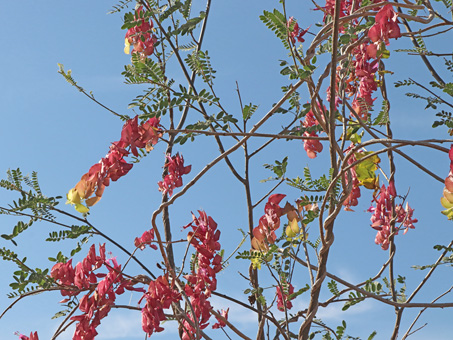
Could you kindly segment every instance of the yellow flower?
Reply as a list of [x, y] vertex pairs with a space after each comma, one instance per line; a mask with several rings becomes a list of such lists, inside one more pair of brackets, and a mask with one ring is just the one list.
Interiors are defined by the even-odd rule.
[[125, 41], [124, 53], [126, 54], [130, 54], [130, 44], [128, 38], [126, 38]]
[[69, 190], [68, 194], [67, 195], [67, 200], [66, 204], [70, 204], [75, 206], [76, 211], [77, 211], [84, 214], [88, 212], [89, 212], [89, 208], [88, 208], [82, 204], [82, 198], [79, 193], [74, 187], [73, 189]]

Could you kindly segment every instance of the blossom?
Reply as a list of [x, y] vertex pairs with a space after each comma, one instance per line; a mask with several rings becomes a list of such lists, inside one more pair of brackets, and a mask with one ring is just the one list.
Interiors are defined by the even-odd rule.
[[18, 332], [17, 332], [14, 334], [18, 336], [20, 340], [39, 340], [37, 332], [31, 332], [29, 337]]
[[268, 249], [268, 244], [273, 244], [277, 238], [275, 232], [280, 226], [280, 218], [282, 215], [282, 209], [279, 205], [282, 199], [286, 196], [282, 194], [274, 194], [268, 197], [268, 201], [265, 206], [265, 213], [259, 220], [259, 225], [253, 229], [252, 247], [256, 250], [264, 251]]
[[371, 220], [371, 227], [378, 231], [375, 239], [375, 243], [381, 245], [382, 250], [387, 250], [389, 246], [392, 232], [392, 221], [394, 213], [396, 215], [395, 223], [399, 223], [402, 225], [394, 227], [394, 234], [397, 235], [400, 230], [405, 229], [404, 234], [410, 229], [415, 228], [413, 224], [419, 221], [413, 218], [413, 210], [407, 203], [405, 209], [401, 204], [395, 205], [395, 210], [393, 213], [393, 202], [396, 196], [396, 191], [393, 180], [391, 181], [387, 188], [383, 185], [378, 196], [373, 199], [376, 203], [376, 207], [371, 207], [367, 210], [373, 213]]
[[289, 36], [292, 43], [294, 44], [297, 38], [298, 43], [299, 42], [305, 42], [305, 38], [304, 40], [303, 37], [308, 31], [310, 27], [304, 30], [300, 29], [300, 28], [297, 22], [296, 21], [293, 27], [292, 26], [294, 21], [295, 21], [293, 17], [290, 17], [288, 21], [287, 22], [287, 27], [289, 31]]
[[[218, 323], [216, 323], [211, 327], [214, 329], [222, 328], [226, 326], [226, 325], [225, 321], [221, 319], [216, 316]], [[228, 320], [228, 317], [229, 307], [226, 311], [222, 309], [223, 310], [217, 312], [225, 319]]]
[[398, 15], [393, 9], [392, 4], [387, 4], [378, 11], [375, 18], [375, 23], [370, 29], [368, 33], [368, 37], [375, 43], [379, 41], [384, 41], [386, 45], [389, 45], [389, 38], [394, 38], [396, 39], [402, 36], [398, 25]]
[[441, 202], [442, 206], [447, 210], [443, 210], [442, 213], [443, 214], [447, 216], [449, 220], [453, 219], [453, 144], [452, 144], [449, 152], [450, 164], [450, 171], [448, 175], [445, 180], [445, 186], [443, 192], [443, 197], [441, 198]]
[[158, 181], [159, 190], [164, 194], [169, 194], [170, 197], [173, 193], [173, 189], [177, 187], [181, 187], [183, 184], [182, 179], [182, 175], [190, 173], [191, 169], [191, 165], [187, 166], [184, 166], [184, 158], [177, 153], [175, 156], [170, 157], [170, 155], [167, 155], [168, 162], [164, 165], [168, 170], [168, 174], [165, 176], [163, 181]]
[[142, 310], [142, 328], [149, 337], [155, 332], [160, 332], [164, 330], [160, 325], [160, 322], [166, 320], [163, 310], [170, 308], [172, 303], [181, 300], [181, 295], [170, 286], [167, 275], [158, 277], [155, 281], [151, 281], [147, 290], [140, 301], [145, 298], [146, 303]]
[[[222, 270], [222, 257], [216, 252], [220, 251], [220, 245], [219, 240], [220, 236], [220, 232], [217, 228], [217, 223], [203, 211], [199, 211], [199, 216], [198, 218], [193, 215], [193, 222], [183, 228], [193, 228], [188, 234], [188, 239], [190, 243], [197, 251], [197, 255], [192, 266], [191, 273], [185, 276], [187, 283], [184, 288], [186, 294], [190, 299], [194, 314], [188, 314], [188, 318], [194, 323], [198, 323], [199, 328], [203, 329], [207, 327], [211, 316], [210, 311], [212, 307], [208, 299], [211, 295], [211, 292], [216, 290], [217, 285], [216, 274]], [[189, 340], [194, 339], [195, 329], [186, 319], [183, 323], [183, 340]]]
[[82, 213], [88, 213], [90, 207], [96, 204], [101, 198], [106, 186], [109, 186], [110, 181], [116, 181], [127, 174], [132, 169], [133, 164], [127, 163], [124, 158], [128, 156], [130, 152], [137, 157], [138, 153], [137, 148], [145, 148], [150, 151], [162, 135], [160, 128], [160, 119], [153, 117], [139, 125], [138, 122], [138, 116], [125, 122], [122, 131], [120, 140], [112, 143], [106, 156], [90, 168], [88, 173], [84, 174], [74, 188], [70, 189], [67, 195], [67, 200], [66, 204], [74, 205], [76, 210]]
[[153, 22], [149, 19], [145, 19], [145, 15], [143, 11], [143, 6], [140, 6], [136, 11], [134, 18], [138, 25], [128, 29], [125, 38], [125, 45], [124, 52], [129, 55], [130, 51], [130, 47], [132, 44], [133, 48], [132, 53], [138, 53], [141, 58], [145, 58], [150, 55], [154, 53], [154, 46], [157, 42], [157, 38], [153, 33]]
[[141, 250], [145, 249], [145, 246], [148, 245], [153, 249], [156, 250], [157, 248], [158, 247], [154, 244], [152, 244], [150, 243], [154, 241], [154, 229], [150, 229], [149, 231], [145, 231], [140, 238], [135, 238], [134, 243], [135, 247], [140, 248]]
[[[312, 159], [316, 157], [318, 153], [322, 151], [323, 147], [319, 140], [315, 139], [304, 139], [304, 148], [307, 153], [308, 157]], [[318, 121], [314, 115], [313, 111], [310, 110], [305, 116], [304, 123], [303, 121], [302, 126], [306, 129], [312, 128], [320, 125]], [[310, 131], [311, 129], [304, 132], [303, 136], [310, 137], [318, 137], [317, 131]]]
[[[77, 322], [73, 339], [80, 340], [92, 340], [97, 334], [96, 328], [100, 325], [102, 319], [107, 316], [112, 306], [115, 302], [116, 296], [124, 293], [125, 289], [129, 290], [144, 291], [140, 288], [134, 288], [131, 281], [123, 278], [121, 266], [117, 263], [116, 258], [106, 259], [105, 244], [99, 246], [99, 256], [96, 252], [95, 245], [91, 246], [86, 257], [73, 268], [71, 259], [66, 263], [56, 263], [51, 270], [51, 276], [61, 287], [61, 294], [64, 296], [74, 296], [79, 295], [82, 291], [87, 293], [79, 299], [79, 309], [83, 314], [70, 317], [70, 320]], [[108, 268], [108, 273], [94, 273], [103, 266]], [[69, 301], [66, 299], [61, 302]]]
[[277, 300], [277, 307], [280, 311], [284, 311], [286, 307], [286, 309], [291, 309], [293, 305], [292, 305], [291, 301], [294, 297], [290, 299], [289, 298], [290, 295], [294, 293], [294, 288], [292, 284], [288, 283], [287, 283], [285, 279], [281, 284], [281, 285], [283, 289], [283, 292], [279, 284], [276, 288]]

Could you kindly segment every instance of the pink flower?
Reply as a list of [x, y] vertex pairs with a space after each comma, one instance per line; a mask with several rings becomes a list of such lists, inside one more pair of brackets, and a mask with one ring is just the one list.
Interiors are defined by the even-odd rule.
[[176, 155], [171, 157], [167, 154], [168, 163], [165, 165], [168, 169], [168, 173], [165, 177], [163, 181], [158, 182], [159, 189], [163, 194], [167, 194], [167, 192], [170, 197], [173, 193], [173, 189], [177, 187], [181, 187], [183, 184], [182, 179], [182, 175], [190, 173], [191, 169], [191, 165], [187, 166], [184, 166], [184, 160], [182, 156], [179, 156], [179, 152]]
[[[304, 139], [304, 148], [307, 153], [308, 157], [312, 159], [316, 158], [317, 154], [323, 150], [323, 147], [319, 140], [313, 139]], [[306, 115], [304, 121], [302, 125], [304, 128], [308, 128], [312, 127], [319, 126], [319, 122], [315, 117], [313, 112], [309, 111]], [[318, 137], [317, 131], [305, 131], [303, 135], [307, 137]]]
[[157, 41], [157, 37], [153, 34], [153, 22], [148, 18], [146, 22], [144, 17], [143, 6], [140, 6], [136, 11], [135, 19], [139, 24], [129, 29], [126, 34], [125, 39], [125, 48], [124, 50], [126, 54], [129, 54], [130, 45], [134, 46], [133, 47], [132, 53], [138, 53], [141, 58], [145, 58], [153, 53], [155, 45]]
[[402, 36], [398, 25], [398, 15], [393, 9], [392, 4], [387, 4], [379, 10], [375, 18], [375, 23], [370, 29], [368, 33], [368, 37], [375, 43], [379, 41], [384, 41], [386, 45], [389, 45], [389, 38], [394, 38], [396, 39]]
[[20, 340], [39, 340], [37, 332], [32, 333], [31, 331], [30, 336], [26, 336], [17, 332], [14, 334], [18, 336]]
[[287, 23], [287, 27], [289, 30], [289, 36], [293, 44], [294, 44], [297, 38], [298, 43], [299, 42], [305, 42], [305, 38], [304, 40], [303, 37], [308, 31], [310, 27], [304, 30], [300, 29], [298, 24], [297, 22], [295, 23], [293, 28], [291, 30], [292, 23], [295, 21], [293, 17], [290, 17]]
[[288, 299], [290, 295], [294, 293], [294, 288], [291, 283], [288, 283], [284, 280], [281, 284], [283, 288], [283, 293], [282, 291], [279, 284], [276, 288], [277, 298], [277, 307], [280, 311], [284, 311], [286, 306], [286, 309], [291, 309], [293, 305], [292, 306], [291, 300], [294, 298]]
[[[391, 235], [391, 224], [393, 216], [393, 202], [396, 197], [396, 191], [393, 180], [391, 181], [386, 189], [384, 185], [382, 185], [379, 195], [373, 199], [376, 203], [376, 207], [371, 207], [367, 210], [373, 213], [371, 220], [371, 227], [378, 231], [375, 239], [375, 243], [381, 245], [382, 250], [387, 250], [389, 246], [389, 239]], [[395, 225], [394, 232], [396, 236], [400, 230], [405, 229], [404, 234], [410, 229], [416, 228], [412, 225], [419, 220], [413, 218], [413, 209], [406, 203], [406, 209], [400, 204], [395, 206], [396, 223], [400, 223], [400, 225]]]
[[145, 246], [148, 245], [153, 249], [156, 250], [157, 248], [157, 246], [153, 244], [150, 243], [154, 241], [154, 229], [150, 229], [149, 231], [145, 231], [141, 237], [140, 238], [136, 237], [134, 243], [135, 247], [140, 248], [141, 250], [145, 249]]
[[[212, 327], [214, 329], [222, 328], [226, 326], [226, 323], [221, 319], [216, 317], [216, 318], [218, 322], [219, 323], [215, 323]], [[229, 307], [226, 311], [222, 309], [223, 310], [217, 312], [221, 315], [221, 316], [227, 320], [228, 320], [228, 317]]]

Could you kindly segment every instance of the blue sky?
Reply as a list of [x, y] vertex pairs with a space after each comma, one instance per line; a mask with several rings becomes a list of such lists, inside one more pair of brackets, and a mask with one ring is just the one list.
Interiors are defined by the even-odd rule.
[[[110, 143], [119, 139], [122, 123], [115, 117], [83, 96], [57, 73], [57, 63], [64, 64], [81, 86], [94, 93], [96, 99], [118, 112], [133, 115], [126, 107], [143, 88], [124, 85], [121, 73], [131, 58], [123, 53], [125, 31], [121, 30], [122, 14], [106, 15], [116, 2], [83, 0], [76, 3], [59, 1], [27, 2], [20, 7], [11, 1], [0, 4], [0, 18], [3, 25], [0, 79], [2, 92], [0, 136], [3, 157], [0, 172], [20, 167], [24, 173], [38, 172], [43, 192], [49, 196], [64, 195], [108, 150]], [[279, 60], [286, 58], [286, 52], [276, 37], [258, 20], [261, 13], [279, 6], [278, 1], [243, 1], [232, 0], [213, 3], [204, 44], [217, 71], [216, 90], [225, 107], [233, 113], [241, 112], [235, 88], [238, 81], [243, 102], [258, 104], [257, 120], [281, 97], [281, 86], [290, 84], [280, 73]], [[93, 208], [89, 221], [132, 250], [134, 238], [150, 227], [150, 216], [159, 205], [161, 196], [157, 189], [165, 149], [162, 142], [145, 160], [135, 166], [128, 175], [108, 187], [100, 203]], [[448, 244], [452, 237], [451, 224], [441, 215], [439, 202], [443, 186], [397, 156], [397, 190], [402, 194], [409, 191], [409, 202], [419, 220], [416, 229], [398, 237], [397, 273], [408, 278], [408, 291], [414, 289], [425, 273], [411, 269], [411, 265], [433, 263], [439, 254], [431, 248], [435, 244]], [[227, 254], [234, 250], [241, 236], [237, 228], [247, 229], [244, 191], [222, 162], [170, 208], [175, 238], [185, 238], [186, 233], [180, 228], [191, 220], [191, 212], [203, 209], [216, 220], [222, 233], [221, 240]], [[373, 276], [386, 260], [387, 254], [374, 244], [375, 233], [369, 226], [369, 214], [363, 212], [369, 207], [371, 194], [362, 189], [362, 197], [355, 213], [342, 212], [336, 225], [335, 243], [330, 256], [329, 271], [356, 283]], [[13, 332], [38, 330], [41, 339], [50, 339], [60, 320], [49, 319], [59, 310], [59, 293], [46, 293], [20, 302], [0, 322], [0, 340], [15, 339]], [[352, 307], [347, 313], [340, 313], [340, 305], [321, 310], [318, 316], [335, 327], [344, 319], [348, 322], [348, 334], [365, 338], [375, 329], [379, 332], [376, 339], [388, 339], [394, 320], [392, 308], [369, 301]], [[308, 159], [301, 143], [280, 141], [272, 144], [266, 152], [257, 156], [252, 168], [254, 202], [272, 187], [273, 183], [259, 184], [260, 180], [271, 176], [261, 165], [289, 156], [289, 176], [301, 176], [303, 167], [309, 165], [315, 177], [322, 174], [328, 161], [327, 151], [314, 160]], [[425, 110], [423, 104], [402, 96], [406, 89], [390, 90], [392, 104], [391, 117], [395, 138], [449, 138], [444, 128], [432, 129], [433, 113]], [[18, 239], [19, 248], [32, 266], [52, 266], [46, 259], [56, 254], [60, 248], [70, 249], [73, 243], [50, 244], [44, 240], [53, 227], [40, 222]], [[139, 313], [113, 311], [100, 328], [98, 339], [143, 339]], [[192, 164], [192, 172], [184, 179], [185, 183], [219, 153], [208, 136], [179, 148], [188, 164]], [[388, 78], [388, 84], [412, 76], [420, 81], [431, 80], [417, 57], [394, 53], [386, 66], [396, 73]], [[415, 334], [411, 339], [449, 339], [452, 330], [447, 311], [425, 312], [420, 324], [429, 323], [428, 327]], [[238, 270], [247, 275], [248, 263], [232, 261], [229, 267], [219, 274], [219, 290], [244, 300], [247, 283], [237, 275]], [[448, 174], [449, 156], [437, 151], [406, 147], [407, 152], [443, 178]], [[430, 301], [451, 286], [451, 272], [441, 267], [426, 290], [421, 292], [417, 302]], [[254, 316], [215, 297], [213, 304], [219, 308], [231, 307], [230, 318], [251, 337], [255, 328]], [[322, 20], [321, 13], [312, 11], [308, 2], [288, 4], [288, 13], [297, 19], [302, 28]], [[4, 309], [11, 301], [7, 296], [13, 265], [1, 262], [0, 309]], [[140, 258], [157, 272], [154, 264], [159, 258], [155, 251], [140, 252]], [[1, 233], [9, 233], [17, 219], [1, 216]], [[287, 194], [288, 201], [295, 201], [301, 193], [282, 185], [280, 192]], [[299, 267], [300, 274], [293, 284], [299, 289], [307, 283], [306, 271]], [[170, 331], [154, 336], [159, 339], [174, 339], [174, 323], [164, 327]], [[416, 312], [406, 310], [402, 330], [406, 330]], [[262, 130], [269, 131], [284, 124], [274, 117]], [[392, 42], [391, 48], [404, 48], [410, 46], [406, 38]], [[125, 295], [122, 302], [134, 305], [139, 298], [139, 294]], [[127, 258], [113, 245], [107, 247], [121, 262]], [[304, 309], [308, 303], [308, 294], [295, 301], [295, 306]], [[231, 158], [242, 172], [242, 156], [239, 152]], [[1, 205], [6, 205], [13, 196], [2, 191]], [[182, 74], [174, 72], [175, 81], [184, 82]], [[255, 213], [256, 223], [263, 210], [260, 206]], [[447, 52], [442, 44], [435, 44], [439, 52]], [[224, 336], [218, 331], [212, 335], [217, 339]], [[196, 4], [194, 11], [202, 10], [204, 5]], [[131, 265], [130, 270], [139, 274], [139, 269]], [[61, 339], [71, 339], [68, 331]], [[201, 119], [193, 112], [192, 121]], [[177, 249], [178, 256], [185, 249], [181, 247]], [[86, 255], [88, 246], [79, 254]], [[324, 290], [323, 300], [330, 295]], [[383, 169], [388, 168], [383, 157]], [[0, 241], [1, 247], [10, 245]]]

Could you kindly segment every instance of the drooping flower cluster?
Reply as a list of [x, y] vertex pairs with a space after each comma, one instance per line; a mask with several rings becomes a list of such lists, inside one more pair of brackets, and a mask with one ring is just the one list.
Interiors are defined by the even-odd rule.
[[140, 238], [135, 238], [134, 243], [135, 247], [140, 248], [141, 250], [145, 249], [146, 245], [149, 245], [152, 249], [157, 250], [157, 246], [151, 243], [154, 241], [154, 229], [150, 229], [150, 230], [144, 232]]
[[[141, 58], [143, 59], [153, 54], [154, 50], [154, 46], [157, 41], [157, 37], [153, 33], [153, 22], [148, 18], [145, 19], [145, 14], [143, 10], [143, 6], [140, 6], [136, 11], [134, 18], [137, 23], [136, 26], [129, 29], [128, 30], [125, 37], [125, 45], [124, 52], [127, 54], [132, 53], [138, 53]], [[130, 48], [131, 44], [134, 50], [130, 51]]]
[[[117, 262], [115, 258], [110, 259], [106, 259], [105, 252], [105, 243], [99, 247], [99, 255], [96, 255], [95, 246], [91, 246], [87, 256], [73, 268], [71, 259], [65, 263], [58, 263], [54, 265], [51, 271], [51, 275], [61, 287], [61, 294], [64, 296], [75, 296], [84, 291], [89, 291], [79, 301], [79, 309], [84, 313], [70, 318], [77, 322], [73, 340], [93, 340], [97, 334], [96, 328], [101, 322], [101, 321], [109, 312], [116, 299], [116, 296], [124, 293], [125, 289], [132, 290], [141, 290], [132, 287], [133, 283], [129, 280], [123, 278], [121, 272], [121, 267]], [[103, 266], [108, 267], [108, 273], [96, 273], [94, 272]], [[66, 302], [70, 299], [65, 299], [60, 302]], [[98, 282], [99, 277], [103, 279]]]
[[[207, 328], [210, 317], [211, 304], [208, 299], [211, 295], [211, 292], [216, 290], [217, 284], [216, 274], [222, 269], [222, 258], [218, 253], [220, 246], [219, 240], [220, 236], [220, 232], [217, 228], [217, 223], [203, 211], [199, 211], [200, 216], [197, 219], [194, 214], [192, 223], [188, 224], [185, 228], [191, 227], [192, 231], [189, 232], [187, 237], [189, 242], [197, 250], [195, 262], [192, 267], [191, 273], [185, 276], [188, 282], [185, 287], [185, 293], [189, 297], [195, 316], [191, 312], [188, 316], [193, 323], [198, 323], [199, 329]], [[191, 340], [196, 338], [196, 330], [189, 322], [184, 321], [183, 325], [184, 331], [182, 338], [184, 340]]]
[[[358, 206], [358, 199], [361, 195], [359, 184], [356, 171], [354, 166], [349, 171], [351, 178], [352, 189], [349, 195], [343, 203], [343, 206], [345, 206], [344, 210], [348, 211], [352, 211], [351, 206]], [[346, 162], [350, 165], [357, 161], [355, 155], [351, 155]], [[346, 185], [349, 185], [348, 175], [345, 173], [344, 178]], [[344, 153], [346, 154], [354, 147], [352, 145], [346, 149]]]
[[445, 180], [445, 186], [443, 192], [443, 197], [441, 198], [441, 202], [442, 206], [447, 210], [442, 211], [443, 214], [447, 216], [449, 220], [453, 220], [453, 143], [452, 145], [449, 152], [450, 164], [450, 171], [448, 175]]
[[137, 115], [136, 117], [127, 121], [122, 128], [121, 139], [111, 145], [108, 154], [89, 169], [88, 173], [84, 174], [81, 179], [74, 188], [69, 191], [67, 195], [67, 204], [75, 205], [76, 210], [82, 213], [87, 213], [90, 207], [97, 203], [101, 198], [106, 186], [110, 185], [110, 180], [115, 181], [128, 173], [133, 166], [125, 161], [124, 157], [128, 156], [130, 152], [135, 156], [138, 156], [137, 148], [145, 148], [150, 151], [162, 135], [160, 128], [159, 118], [151, 118], [147, 121], [139, 125]]
[[[225, 327], [226, 325], [225, 321], [221, 319], [216, 316], [216, 318], [218, 322], [213, 325], [212, 327], [213, 329], [217, 329]], [[226, 310], [222, 310], [217, 312], [225, 319], [228, 320], [228, 316], [229, 308]]]
[[159, 189], [163, 194], [167, 194], [167, 192], [170, 197], [173, 193], [173, 189], [179, 187], [183, 185], [182, 179], [182, 175], [190, 173], [191, 169], [191, 165], [184, 166], [184, 161], [183, 156], [179, 156], [179, 152], [176, 155], [171, 157], [167, 154], [168, 163], [164, 166], [168, 168], [168, 174], [165, 176], [163, 181], [158, 182]]
[[[297, 22], [295, 22], [294, 24], [295, 19], [291, 16], [287, 22], [287, 27], [289, 31], [289, 35], [290, 39], [293, 44], [297, 41], [303, 43], [301, 42], [305, 42], [305, 39], [303, 37], [308, 31], [310, 27], [304, 30], [300, 28]], [[292, 28], [293, 22], [294, 26]]]
[[[316, 157], [318, 153], [323, 150], [323, 146], [319, 140], [315, 139], [304, 139], [304, 148], [307, 153], [308, 157], [312, 159]], [[319, 122], [314, 115], [314, 113], [310, 110], [306, 115], [304, 121], [301, 125], [305, 128], [312, 128], [320, 125]], [[317, 131], [305, 131], [303, 136], [310, 137], [318, 137]]]
[[[378, 85], [375, 78], [381, 56], [385, 51], [385, 45], [389, 45], [389, 38], [397, 38], [401, 36], [397, 18], [397, 14], [393, 9], [392, 5], [388, 4], [381, 8], [377, 7], [379, 10], [375, 18], [375, 24], [368, 30], [368, 37], [371, 41], [366, 41], [352, 50], [352, 65], [353, 69], [350, 76], [344, 80], [344, 92], [347, 97], [354, 96], [351, 105], [354, 111], [361, 119], [366, 121], [374, 101], [373, 94], [377, 89]], [[340, 17], [350, 15], [361, 6], [361, 1], [341, 0]], [[325, 8], [327, 14], [333, 15], [335, 0], [327, 0]], [[341, 99], [336, 96], [335, 103], [337, 107], [341, 103]], [[349, 24], [355, 26], [359, 24], [357, 20], [353, 19]], [[344, 33], [344, 27], [340, 27], [340, 31]], [[337, 77], [337, 84], [340, 83], [340, 77]], [[380, 1], [375, 0], [371, 2], [376, 3]], [[330, 87], [327, 92], [330, 94]]]
[[179, 293], [170, 286], [167, 275], [158, 277], [155, 281], [151, 281], [147, 291], [139, 302], [139, 303], [144, 299], [146, 300], [146, 304], [142, 310], [142, 328], [149, 337], [155, 332], [160, 332], [165, 329], [160, 326], [160, 322], [168, 319], [165, 317], [163, 310], [170, 308], [172, 303], [181, 300], [181, 294]]
[[18, 336], [20, 340], [39, 340], [37, 332], [31, 332], [29, 336], [24, 335], [17, 332], [14, 334]]
[[367, 48], [368, 52], [372, 58], [376, 58], [376, 53], [378, 49], [378, 45], [382, 42], [389, 46], [389, 38], [397, 39], [397, 38], [401, 37], [400, 29], [398, 25], [398, 14], [394, 10], [391, 4], [387, 4], [379, 10], [375, 17], [375, 24], [369, 29], [368, 36], [374, 44]]
[[283, 289], [283, 293], [279, 284], [276, 288], [277, 294], [277, 306], [278, 310], [283, 311], [284, 311], [286, 307], [287, 311], [293, 307], [291, 301], [294, 298], [289, 298], [290, 295], [294, 293], [294, 288], [292, 284], [288, 283], [284, 280], [281, 284], [281, 285]]
[[[387, 188], [383, 185], [378, 196], [373, 199], [376, 203], [376, 207], [371, 207], [367, 210], [373, 213], [371, 220], [371, 227], [378, 231], [375, 239], [375, 243], [381, 245], [383, 250], [387, 250], [389, 246], [389, 242], [392, 231], [391, 225], [393, 216], [393, 202], [396, 197], [396, 192], [394, 182], [392, 180]], [[394, 234], [397, 235], [400, 230], [404, 229], [404, 234], [410, 229], [415, 228], [413, 224], [419, 221], [413, 218], [413, 210], [407, 203], [405, 210], [401, 204], [400, 204], [395, 206], [395, 222]], [[400, 223], [399, 227], [396, 223]]]
[[268, 201], [265, 206], [265, 213], [259, 220], [259, 225], [253, 229], [253, 237], [251, 243], [253, 249], [263, 251], [267, 250], [269, 244], [273, 244], [277, 238], [275, 232], [280, 226], [280, 218], [282, 215], [282, 208], [278, 205], [283, 199], [286, 195], [282, 194], [274, 194], [268, 197]]

